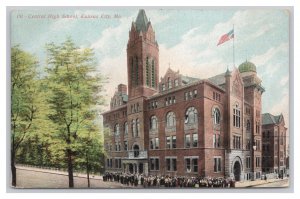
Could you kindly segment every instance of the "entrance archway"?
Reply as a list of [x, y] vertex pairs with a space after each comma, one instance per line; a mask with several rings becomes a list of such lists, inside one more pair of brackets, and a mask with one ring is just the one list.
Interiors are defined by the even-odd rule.
[[237, 161], [234, 163], [233, 172], [235, 180], [236, 181], [240, 181], [241, 170], [241, 166], [239, 161]]

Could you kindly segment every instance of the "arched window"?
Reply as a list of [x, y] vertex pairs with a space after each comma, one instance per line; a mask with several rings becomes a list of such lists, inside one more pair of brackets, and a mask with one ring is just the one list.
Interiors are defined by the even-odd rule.
[[150, 119], [150, 129], [153, 130], [157, 129], [157, 117], [156, 116], [152, 116]]
[[150, 86], [150, 70], [149, 61], [149, 57], [147, 57], [146, 60], [146, 85], [149, 86]]
[[132, 56], [131, 59], [131, 83], [133, 87], [135, 85], [134, 81], [135, 83], [134, 78], [135, 80], [134, 75], [135, 77], [134, 72], [134, 60]]
[[195, 108], [196, 107], [189, 107], [186, 112], [185, 117], [185, 124], [193, 124], [198, 122], [197, 111]]
[[218, 108], [214, 108], [213, 112], [214, 124], [219, 125], [220, 123], [220, 112]]
[[176, 126], [176, 120], [174, 112], [169, 112], [167, 115], [166, 119], [167, 121], [167, 127], [172, 127]]
[[115, 135], [118, 136], [120, 134], [119, 129], [119, 124], [116, 124], [114, 130]]
[[136, 70], [136, 86], [139, 85], [139, 70], [138, 61], [138, 57], [135, 58]]
[[136, 137], [138, 137], [140, 132], [140, 123], [138, 118], [136, 121]]
[[125, 122], [124, 127], [124, 134], [127, 135], [128, 135], [128, 124], [129, 123]]
[[168, 77], [168, 89], [171, 89], [172, 87], [172, 82], [170, 77]]
[[153, 58], [152, 61], [152, 75], [151, 73], [152, 81], [152, 87], [155, 87], [155, 80], [156, 82], [155, 77], [155, 62]]
[[134, 120], [132, 120], [132, 136], [135, 137], [136, 137], [136, 121]]

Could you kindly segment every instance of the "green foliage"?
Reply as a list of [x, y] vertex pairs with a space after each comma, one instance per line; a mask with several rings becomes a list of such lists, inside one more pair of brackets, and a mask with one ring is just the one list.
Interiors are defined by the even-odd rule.
[[20, 49], [19, 46], [13, 47], [11, 51], [12, 76], [12, 91], [11, 102], [12, 100], [11, 119], [12, 131], [11, 135], [12, 139], [12, 147], [15, 159], [17, 163], [66, 169], [70, 162], [67, 151], [71, 151], [71, 163], [76, 170], [83, 172], [89, 171], [94, 173], [99, 172], [101, 167], [103, 167], [101, 157], [103, 157], [103, 138], [100, 133], [100, 127], [96, 124], [99, 107], [104, 104], [104, 99], [101, 92], [104, 90], [104, 84], [107, 79], [103, 78], [96, 70], [96, 64], [93, 51], [89, 48], [83, 49], [77, 48], [71, 39], [67, 39], [65, 42], [59, 45], [52, 44], [47, 44], [47, 67], [45, 73], [42, 77], [38, 77], [37, 68], [38, 65], [35, 57]]
[[59, 162], [59, 157], [64, 157], [64, 161], [68, 161], [66, 152], [63, 156], [62, 152], [72, 151], [72, 164], [78, 165], [82, 166], [83, 159], [87, 157], [87, 152], [90, 159], [90, 165], [94, 164], [94, 168], [99, 167], [99, 159], [102, 152], [102, 142], [99, 136], [100, 128], [94, 124], [97, 116], [97, 105], [103, 104], [103, 98], [100, 94], [103, 89], [103, 85], [106, 80], [96, 71], [94, 55], [93, 51], [89, 48], [83, 49], [77, 48], [71, 39], [68, 39], [60, 45], [56, 45], [52, 43], [47, 45], [47, 64], [48, 62], [46, 81], [46, 90], [47, 102], [49, 106], [48, 118], [52, 123], [52, 140], [56, 143], [51, 145], [51, 150], [53, 155]]
[[31, 55], [20, 49], [19, 46], [16, 46], [11, 49], [11, 145], [12, 145], [11, 149], [13, 152], [17, 151], [28, 132], [33, 130], [33, 122], [36, 117], [37, 107], [37, 100], [36, 96], [38, 88], [37, 73], [36, 71], [37, 63], [36, 59]]

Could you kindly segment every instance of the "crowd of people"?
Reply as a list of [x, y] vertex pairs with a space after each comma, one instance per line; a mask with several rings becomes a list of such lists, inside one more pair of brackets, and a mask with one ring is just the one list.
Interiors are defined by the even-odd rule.
[[170, 188], [175, 187], [179, 188], [184, 187], [190, 188], [197, 187], [216, 187], [220, 188], [235, 187], [235, 181], [230, 178], [224, 178], [202, 177], [193, 177], [171, 176], [152, 176], [154, 175], [145, 176], [142, 174], [117, 173], [110, 173], [108, 172], [103, 175], [103, 181], [112, 181], [120, 183], [129, 186], [138, 187], [138, 186], [146, 188], [149, 187], [153, 188], [166, 187]]

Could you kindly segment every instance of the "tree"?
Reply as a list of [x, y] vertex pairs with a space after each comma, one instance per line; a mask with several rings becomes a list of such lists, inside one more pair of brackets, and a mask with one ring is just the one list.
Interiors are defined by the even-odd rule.
[[26, 135], [32, 131], [33, 125], [37, 110], [37, 98], [36, 96], [38, 87], [37, 78], [37, 62], [35, 57], [28, 53], [22, 50], [19, 46], [14, 46], [16, 47], [11, 48], [11, 162], [12, 182], [12, 186], [16, 186], [16, 155], [22, 143], [26, 139]]
[[96, 105], [101, 105], [103, 102], [103, 97], [99, 94], [103, 89], [103, 84], [105, 80], [96, 70], [96, 64], [93, 51], [89, 48], [81, 49], [75, 46], [72, 40], [69, 37], [65, 42], [60, 45], [56, 45], [53, 43], [47, 45], [47, 64], [48, 64], [46, 77], [47, 81], [47, 96], [50, 110], [48, 117], [54, 126], [53, 135], [54, 140], [56, 140], [55, 147], [60, 148], [56, 151], [60, 154], [62, 148], [64, 151], [64, 156], [68, 169], [69, 183], [69, 187], [74, 187], [73, 172], [75, 159], [78, 155], [80, 151], [78, 142], [78, 138], [87, 131], [97, 115]]

